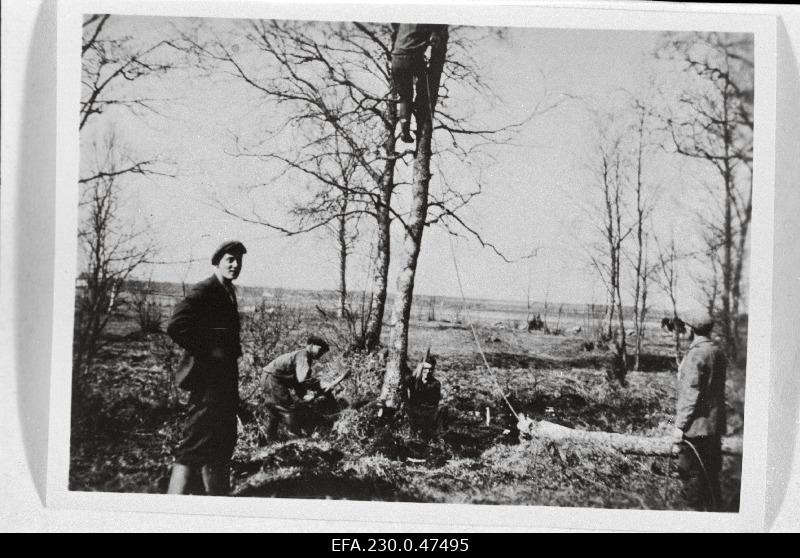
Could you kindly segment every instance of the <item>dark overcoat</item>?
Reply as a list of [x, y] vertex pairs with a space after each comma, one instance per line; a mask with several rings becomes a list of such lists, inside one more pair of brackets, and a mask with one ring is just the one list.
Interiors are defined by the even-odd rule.
[[235, 294], [228, 291], [216, 277], [212, 276], [194, 286], [185, 298], [177, 305], [167, 330], [171, 338], [186, 351], [176, 373], [176, 382], [179, 387], [190, 392], [189, 402], [181, 440], [175, 452], [176, 462], [189, 466], [226, 464], [230, 459], [236, 445], [237, 431], [236, 416], [239, 404], [237, 359], [241, 355], [240, 324]]
[[[234, 300], [216, 276], [211, 276], [192, 287], [188, 294], [175, 308], [167, 329], [168, 334], [185, 352], [176, 372], [176, 383], [182, 389], [190, 390], [203, 385], [210, 380], [220, 360], [235, 361], [242, 354], [240, 336], [240, 322], [237, 305]], [[222, 355], [222, 359], [215, 355]]]

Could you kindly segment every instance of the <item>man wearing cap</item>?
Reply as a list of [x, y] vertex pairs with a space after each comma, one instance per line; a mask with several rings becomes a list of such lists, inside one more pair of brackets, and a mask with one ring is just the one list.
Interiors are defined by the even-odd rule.
[[291, 433], [298, 436], [303, 435], [304, 418], [302, 411], [303, 404], [312, 400], [318, 395], [326, 391], [312, 372], [312, 364], [324, 356], [331, 349], [325, 340], [315, 335], [308, 337], [304, 348], [278, 356], [264, 368], [261, 378], [261, 386], [264, 394], [266, 410], [268, 415], [266, 436], [269, 442], [277, 440], [278, 426], [283, 421]]
[[727, 362], [724, 353], [710, 337], [714, 321], [705, 317], [686, 323], [691, 342], [690, 346], [680, 365], [678, 373], [678, 393], [673, 441], [678, 447], [679, 453], [678, 470], [685, 482], [689, 503], [695, 510], [720, 511], [721, 498], [719, 476], [722, 462], [721, 453], [721, 437], [726, 433], [725, 388]]
[[229, 463], [235, 447], [237, 435], [238, 383], [238, 371], [237, 358], [241, 356], [240, 325], [236, 295], [232, 282], [238, 278], [246, 249], [240, 241], [230, 241], [222, 244], [214, 253], [211, 260], [214, 270], [213, 275], [192, 287], [184, 299], [177, 304], [167, 328], [167, 334], [186, 351], [176, 373], [176, 382], [179, 388], [189, 391], [189, 406], [182, 439], [177, 448], [168, 493], [173, 494], [187, 494], [201, 480], [207, 495], [223, 495], [229, 492]]

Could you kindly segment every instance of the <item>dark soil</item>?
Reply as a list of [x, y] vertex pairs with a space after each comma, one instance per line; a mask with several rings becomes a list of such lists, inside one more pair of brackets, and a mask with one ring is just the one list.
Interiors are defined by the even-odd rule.
[[[494, 370], [486, 372], [471, 340], [471, 332], [461, 325], [438, 325], [412, 330], [412, 336], [425, 336], [417, 345], [438, 347], [437, 375], [442, 383], [443, 404], [450, 411], [446, 427], [431, 436], [412, 431], [402, 412], [386, 422], [377, 420], [374, 402], [381, 368], [377, 357], [353, 355], [338, 357], [333, 366], [352, 368], [354, 374], [340, 386], [337, 410], [308, 438], [294, 439], [282, 432], [282, 442], [267, 444], [263, 438], [263, 417], [257, 395], [257, 370], [241, 365], [241, 395], [248, 398], [232, 467], [232, 481], [237, 496], [461, 503], [543, 505], [654, 509], [685, 509], [680, 482], [675, 476], [675, 463], [663, 458], [631, 458], [599, 448], [551, 442], [519, 441], [514, 412], [580, 429], [652, 435], [668, 434], [674, 414], [675, 388], [674, 362], [667, 337], [642, 357], [642, 372], [628, 373], [628, 388], [609, 383], [603, 371], [608, 359], [602, 350], [583, 351], [583, 338], [483, 328], [480, 336], [493, 339], [487, 357]], [[81, 389], [72, 422], [70, 490], [164, 493], [186, 406], [185, 396], [175, 392], [167, 363], [176, 358], [161, 334], [140, 334], [128, 318], [114, 322], [106, 345], [91, 372], [80, 379]], [[729, 429], [732, 433], [743, 430], [744, 373], [735, 369], [728, 375]], [[726, 458], [722, 477], [725, 509], [738, 510], [741, 458]]]

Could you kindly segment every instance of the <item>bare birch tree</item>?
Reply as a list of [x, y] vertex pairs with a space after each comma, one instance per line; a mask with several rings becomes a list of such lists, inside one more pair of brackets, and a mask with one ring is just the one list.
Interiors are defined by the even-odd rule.
[[154, 255], [153, 245], [146, 238], [146, 229], [134, 229], [119, 216], [122, 183], [126, 174], [118, 171], [129, 166], [128, 156], [115, 134], [111, 131], [100, 144], [93, 144], [93, 151], [97, 156], [96, 168], [105, 169], [102, 176], [88, 182], [81, 192], [80, 209], [83, 216], [79, 229], [79, 247], [84, 260], [83, 264], [85, 283], [84, 292], [78, 296], [75, 329], [75, 348], [73, 358], [73, 388], [79, 387], [81, 375], [92, 363], [102, 345], [102, 335], [111, 316], [120, 302], [119, 294], [125, 282], [135, 270]]
[[[306, 139], [293, 153], [285, 154], [255, 146], [243, 146], [236, 154], [281, 162], [289, 172], [314, 178], [322, 188], [334, 188], [349, 195], [348, 214], [364, 214], [374, 221], [376, 246], [374, 253], [371, 302], [363, 348], [371, 351], [380, 343], [388, 286], [392, 223], [397, 222], [407, 231], [413, 229], [392, 205], [396, 189], [395, 168], [399, 160], [415, 155], [413, 150], [398, 152], [395, 131], [397, 120], [391, 71], [392, 27], [386, 24], [256, 21], [247, 21], [223, 35], [210, 28], [199, 28], [183, 33], [181, 48], [227, 73], [288, 113], [273, 139], [285, 138], [286, 130], [301, 131]], [[442, 181], [440, 191], [427, 197], [424, 225], [441, 225], [454, 232], [460, 231], [495, 249], [457, 214], [481, 191], [479, 184], [470, 192]], [[343, 152], [358, 164], [358, 186], [345, 188], [339, 183], [333, 183], [319, 173], [318, 161], [332, 154], [324, 148], [334, 134], [340, 138]], [[474, 144], [492, 139], [502, 141], [501, 134], [514, 126], [490, 130], [470, 129], [463, 115], [442, 111], [435, 127], [451, 137], [466, 136], [475, 138]], [[445, 72], [461, 87], [484, 93], [476, 62], [469, 57], [469, 37], [453, 41], [464, 55]], [[281, 225], [263, 216], [254, 208], [247, 214], [220, 203], [219, 208], [229, 215], [290, 235], [306, 233], [326, 225], [325, 218], [307, 226]], [[479, 150], [473, 145], [461, 146], [453, 139], [452, 153], [474, 157]], [[264, 144], [263, 136], [254, 143]], [[443, 87], [445, 96], [451, 92]], [[257, 54], [248, 53], [244, 46]]]
[[590, 187], [593, 194], [583, 205], [589, 221], [594, 228], [597, 240], [588, 246], [590, 262], [605, 287], [606, 301], [602, 335], [603, 339], [611, 344], [611, 349], [617, 356], [615, 373], [623, 385], [627, 366], [627, 335], [622, 294], [623, 290], [623, 248], [628, 238], [636, 228], [636, 221], [630, 224], [628, 204], [630, 182], [637, 179], [629, 177], [631, 163], [626, 156], [625, 136], [628, 129], [618, 115], [613, 113], [595, 113], [596, 137], [594, 149], [587, 166], [591, 177]]
[[471, 38], [472, 28], [451, 28], [446, 44], [432, 45], [427, 68], [427, 99], [417, 99], [417, 136], [413, 162], [410, 209], [405, 223], [402, 250], [400, 255], [389, 342], [389, 352], [380, 398], [384, 409], [394, 410], [402, 399], [402, 380], [408, 376], [408, 333], [418, 260], [425, 226], [442, 223], [448, 232], [455, 235], [458, 228], [503, 259], [509, 261], [497, 247], [483, 239], [480, 234], [460, 217], [456, 211], [465, 206], [480, 192], [480, 182], [476, 190], [465, 195], [450, 186], [440, 167], [437, 182], [442, 191], [438, 200], [431, 190], [432, 160], [443, 153], [446, 149], [433, 150], [434, 130], [452, 140], [453, 150], [461, 161], [476, 160], [481, 145], [490, 144], [500, 145], [528, 122], [559, 105], [564, 99], [553, 100], [545, 90], [523, 121], [511, 125], [491, 127], [471, 127], [468, 113], [475, 110], [468, 106], [460, 106], [452, 92], [460, 88], [482, 95], [496, 96], [481, 78], [480, 66], [473, 53], [479, 43]]
[[[332, 174], [319, 163], [317, 171], [327, 184], [338, 183], [338, 188], [318, 188], [310, 201], [296, 205], [292, 210], [292, 214], [296, 217], [301, 228], [323, 221], [326, 225], [325, 229], [336, 239], [339, 283], [338, 288], [338, 318], [344, 318], [348, 313], [348, 291], [347, 282], [348, 260], [359, 235], [358, 225], [361, 216], [360, 212], [352, 213], [352, 206], [356, 201], [354, 191], [358, 189], [355, 180], [356, 162], [339, 149], [334, 149], [329, 156], [334, 162]], [[359, 346], [363, 343], [362, 339], [356, 341]]]
[[597, 194], [584, 208], [602, 241], [595, 244], [590, 260], [606, 288], [606, 303], [604, 323], [604, 334], [607, 340], [613, 338], [614, 320], [621, 321], [621, 264], [623, 243], [634, 228], [623, 221], [626, 210], [625, 182], [626, 176], [623, 141], [623, 136], [613, 115], [604, 115], [597, 118], [597, 142], [589, 166], [589, 171], [593, 175], [592, 188]]
[[674, 237], [670, 238], [669, 244], [662, 244], [656, 236], [655, 241], [657, 251], [658, 263], [656, 277], [656, 283], [668, 298], [671, 305], [676, 366], [680, 364], [682, 354], [677, 306], [677, 300], [679, 289], [679, 265], [682, 257], [677, 249]]
[[634, 281], [633, 296], [634, 330], [636, 334], [636, 339], [634, 351], [634, 370], [640, 370], [640, 361], [647, 314], [647, 298], [649, 281], [653, 272], [648, 256], [648, 239], [649, 235], [646, 225], [653, 208], [653, 202], [647, 191], [644, 178], [644, 166], [649, 142], [648, 138], [650, 113], [645, 103], [638, 99], [633, 102], [636, 116], [634, 127], [634, 135], [636, 139], [634, 169], [635, 176], [633, 183], [635, 197], [634, 218], [634, 238], [635, 242], [633, 262], [633, 275]]
[[[294, 175], [309, 178], [332, 199], [347, 199], [347, 212], [326, 212], [318, 218], [301, 224], [282, 225], [261, 215], [255, 207], [248, 215], [227, 205], [219, 204], [223, 211], [242, 220], [265, 226], [286, 235], [305, 234], [348, 216], [365, 215], [374, 220], [376, 243], [374, 253], [371, 302], [364, 348], [372, 349], [379, 343], [387, 292], [390, 260], [390, 233], [392, 221], [398, 217], [392, 210], [392, 199], [395, 189], [394, 168], [404, 153], [396, 153], [396, 106], [391, 100], [392, 87], [390, 62], [391, 25], [353, 24], [251, 20], [236, 26], [224, 35], [207, 26], [184, 32], [180, 45], [214, 70], [220, 68], [237, 81], [241, 81], [288, 114], [272, 138], [281, 141], [288, 131], [299, 131], [307, 139], [299, 145], [293, 143], [293, 153], [281, 154], [279, 150], [265, 150], [258, 147], [269, 138], [258, 137], [254, 146], [241, 146], [236, 155], [281, 162], [287, 170], [278, 180]], [[358, 165], [352, 174], [361, 176], [357, 186], [332, 179], [319, 169], [341, 156]], [[334, 136], [340, 144], [337, 153], [331, 147]]]
[[707, 162], [719, 175], [719, 186], [716, 194], [723, 202], [723, 211], [720, 220], [720, 301], [717, 313], [722, 324], [721, 332], [730, 356], [736, 357], [738, 350], [737, 332], [742, 294], [743, 272], [752, 207], [753, 59], [753, 40], [751, 35], [720, 33], [681, 33], [667, 35], [659, 54], [680, 62], [684, 71], [695, 79], [679, 96], [677, 109], [666, 118], [676, 153]]
[[427, 82], [427, 99], [417, 99], [416, 115], [417, 123], [417, 136], [413, 167], [412, 202], [404, 237], [392, 316], [392, 327], [389, 343], [389, 353], [380, 396], [380, 400], [386, 408], [392, 409], [396, 408], [402, 379], [408, 375], [407, 361], [408, 347], [408, 331], [417, 265], [424, 230], [427, 220], [429, 189], [431, 174], [431, 146], [433, 131], [433, 117], [438, 98], [441, 73], [446, 59], [448, 40], [446, 36], [442, 36], [437, 44], [432, 45], [430, 60], [425, 71]]
[[73, 363], [73, 396], [78, 397], [82, 374], [90, 367], [102, 344], [102, 336], [110, 318], [119, 302], [120, 289], [133, 272], [155, 254], [153, 244], [146, 238], [145, 231], [124, 220], [120, 213], [121, 187], [131, 179], [155, 175], [171, 175], [157, 157], [136, 157], [124, 145], [112, 123], [111, 108], [120, 107], [139, 114], [143, 111], [155, 111], [155, 100], [132, 93], [130, 84], [147, 77], [161, 75], [172, 68], [172, 64], [157, 60], [156, 52], [169, 44], [165, 40], [151, 46], [141, 47], [130, 37], [113, 35], [111, 28], [112, 15], [86, 15], [83, 25], [82, 60], [82, 89], [79, 126], [82, 138], [80, 189], [80, 222], [78, 234], [86, 286], [77, 301]]

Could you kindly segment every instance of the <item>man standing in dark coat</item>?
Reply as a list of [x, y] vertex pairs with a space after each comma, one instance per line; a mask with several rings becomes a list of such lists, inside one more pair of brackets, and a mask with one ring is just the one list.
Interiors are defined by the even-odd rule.
[[193, 287], [183, 301], [177, 304], [167, 330], [168, 335], [184, 349], [185, 353], [176, 373], [176, 382], [179, 388], [190, 391], [188, 417], [184, 426], [183, 438], [176, 450], [168, 494], [187, 494], [200, 476], [207, 495], [223, 495], [229, 493], [229, 465], [237, 439], [238, 379], [237, 358], [241, 356], [240, 327], [237, 300], [233, 283], [241, 272], [243, 256], [247, 251], [240, 241], [222, 243], [212, 256], [213, 275]]
[[720, 482], [719, 476], [722, 462], [721, 449], [721, 438], [726, 432], [725, 388], [727, 360], [723, 352], [710, 337], [714, 322], [709, 319], [700, 319], [691, 324], [686, 322], [693, 340], [679, 367], [677, 409], [673, 439], [679, 450], [679, 473], [685, 481], [689, 503], [694, 509], [719, 512], [721, 503]]
[[[398, 96], [398, 118], [401, 128], [401, 140], [409, 144], [413, 142], [410, 132], [410, 120], [412, 112], [415, 112], [418, 124], [424, 116], [431, 117], [430, 108], [433, 103], [430, 94], [439, 90], [441, 74], [445, 59], [448, 34], [448, 26], [432, 24], [393, 24], [394, 40], [392, 55], [392, 74], [395, 90]], [[425, 50], [431, 45], [430, 61], [427, 68], [425, 62]], [[416, 80], [416, 100], [414, 96], [414, 84]]]

